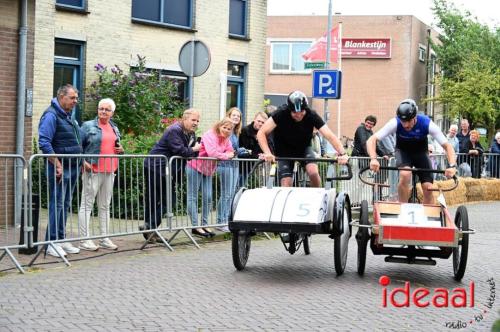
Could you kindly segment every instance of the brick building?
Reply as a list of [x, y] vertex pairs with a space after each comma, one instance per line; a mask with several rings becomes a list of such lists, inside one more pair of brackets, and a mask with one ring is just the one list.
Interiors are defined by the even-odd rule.
[[[31, 152], [31, 116], [26, 116], [22, 119], [18, 119], [18, 102], [19, 68], [24, 65], [26, 72], [24, 82], [25, 88], [29, 91], [25, 94], [29, 94], [32, 89], [33, 75], [33, 62], [34, 12], [34, 2], [27, 0], [26, 14], [27, 12], [26, 31], [26, 60], [24, 64], [20, 64], [19, 47], [21, 24], [21, 3], [24, 1], [16, 0], [0, 0], [0, 133], [0, 153], [7, 154], [16, 154], [16, 130], [18, 123], [24, 127], [24, 151], [25, 156]], [[21, 107], [26, 107], [26, 105], [21, 105]]]
[[162, 70], [165, 75], [175, 79], [179, 82], [182, 98], [189, 98], [188, 79], [181, 70], [178, 63], [179, 51], [184, 43], [194, 38], [202, 41], [209, 47], [211, 58], [210, 68], [201, 76], [195, 77], [192, 99], [194, 107], [201, 109], [202, 113], [201, 129], [205, 129], [211, 126], [229, 106], [239, 106], [250, 121], [255, 112], [262, 109], [263, 100], [266, 22], [266, 1], [225, 0], [179, 1], [164, 0], [148, 1], [134, 0], [130, 1], [114, 0], [105, 1], [89, 0], [38, 0], [36, 4], [36, 14], [34, 100], [35, 122], [39, 119], [58, 86], [63, 83], [73, 83], [85, 95], [85, 90], [97, 77], [94, 66], [99, 63], [108, 67], [118, 65], [123, 69], [128, 69], [128, 65], [136, 65], [137, 55], [146, 57], [146, 67]]
[[1, 173], [0, 180], [0, 205], [2, 209], [0, 216], [0, 246], [9, 244], [8, 232], [4, 232], [15, 221], [20, 223], [20, 214], [15, 212], [20, 210], [14, 207], [21, 207], [21, 197], [23, 170], [19, 159], [15, 159], [4, 154], [19, 154], [27, 158], [31, 151], [32, 123], [30, 114], [33, 71], [34, 1], [0, 0], [0, 169]]
[[[419, 109], [434, 117], [436, 123], [441, 123], [440, 112], [430, 103], [423, 103], [422, 98], [435, 93], [433, 85], [427, 84], [435, 71], [435, 54], [428, 52], [428, 33], [435, 39], [438, 34], [413, 16], [334, 16], [332, 27], [337, 26], [342, 21], [342, 39], [345, 46], [352, 45], [363, 40], [380, 41], [389, 43], [388, 55], [371, 57], [366, 55], [346, 54], [344, 49], [341, 63], [342, 75], [341, 110], [340, 122], [341, 136], [353, 137], [356, 128], [368, 114], [375, 114], [378, 119], [377, 129], [394, 115], [397, 106], [402, 99], [409, 98], [415, 99], [419, 105]], [[312, 96], [312, 86], [311, 69], [305, 70], [302, 55], [312, 43], [327, 31], [327, 16], [268, 16], [266, 63], [265, 95], [275, 106], [284, 102], [288, 93], [294, 90], [301, 90], [308, 96]], [[337, 100], [329, 100], [330, 117], [327, 125], [337, 134]], [[323, 114], [323, 99], [312, 99], [312, 107]], [[331, 68], [336, 69], [339, 64], [333, 63]], [[430, 68], [429, 74], [426, 67]]]

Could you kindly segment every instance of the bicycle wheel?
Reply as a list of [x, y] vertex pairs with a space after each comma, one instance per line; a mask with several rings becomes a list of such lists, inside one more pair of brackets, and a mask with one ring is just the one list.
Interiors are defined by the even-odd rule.
[[303, 237], [303, 241], [304, 251], [305, 255], [310, 255], [310, 240], [311, 234], [304, 234]]
[[[365, 270], [367, 250], [367, 245], [369, 238], [369, 233], [368, 228], [363, 227], [359, 227], [356, 236], [358, 246], [357, 259], [357, 271], [359, 275], [363, 275]], [[359, 225], [369, 225], [368, 212], [368, 203], [365, 199], [361, 203], [359, 219]]]
[[344, 206], [341, 216], [342, 220], [341, 221], [343, 225], [343, 233], [335, 237], [334, 242], [334, 264], [337, 275], [340, 275], [344, 272], [347, 260], [348, 252], [348, 242], [351, 234], [350, 225], [350, 212], [346, 202]]
[[251, 235], [247, 232], [241, 231], [237, 231], [232, 233], [232, 253], [233, 263], [236, 269], [240, 271], [244, 269], [247, 263], [249, 255], [251, 244]]
[[[467, 262], [469, 238], [469, 234], [462, 234], [462, 238], [460, 239], [457, 247], [453, 249], [453, 262], [454, 276], [455, 280], [459, 281], [464, 277]], [[465, 206], [459, 206], [456, 212], [455, 217], [455, 224], [459, 231], [460, 230], [465, 231], [469, 230], [468, 214]]]

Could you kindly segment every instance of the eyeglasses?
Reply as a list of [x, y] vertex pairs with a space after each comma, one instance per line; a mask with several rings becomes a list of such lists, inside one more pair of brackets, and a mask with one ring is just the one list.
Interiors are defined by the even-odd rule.
[[108, 112], [113, 112], [113, 110], [111, 109], [101, 107], [97, 109], [99, 110], [97, 111], [104, 111], [110, 113]]

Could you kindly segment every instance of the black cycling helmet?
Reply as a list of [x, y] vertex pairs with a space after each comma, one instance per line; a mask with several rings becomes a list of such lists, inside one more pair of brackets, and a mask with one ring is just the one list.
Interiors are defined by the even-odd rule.
[[397, 109], [397, 116], [400, 120], [404, 121], [408, 121], [412, 119], [417, 115], [418, 107], [413, 99], [404, 99], [399, 105]]
[[290, 93], [287, 99], [287, 104], [290, 111], [300, 112], [307, 109], [308, 105], [307, 97], [306, 96], [303, 92], [299, 91], [295, 91], [291, 93]]

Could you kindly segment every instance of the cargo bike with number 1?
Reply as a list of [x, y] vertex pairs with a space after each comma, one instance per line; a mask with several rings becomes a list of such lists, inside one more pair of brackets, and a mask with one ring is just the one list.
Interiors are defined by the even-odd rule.
[[[359, 219], [351, 224], [359, 227], [356, 236], [358, 247], [358, 253], [357, 270], [360, 275], [364, 274], [368, 241], [374, 255], [385, 255], [385, 261], [399, 263], [433, 265], [437, 264], [434, 258], [446, 259], [453, 255], [453, 263], [454, 277], [457, 281], [462, 279], [465, 273], [468, 251], [469, 235], [475, 231], [469, 229], [469, 222], [466, 206], [459, 206], [453, 219], [448, 210], [442, 192], [454, 190], [458, 185], [458, 179], [454, 177], [454, 184], [451, 188], [431, 189], [441, 192], [438, 198], [438, 204], [419, 204], [416, 192], [416, 172], [444, 173], [442, 170], [422, 169], [404, 169], [412, 172], [413, 185], [410, 203], [383, 201], [378, 199], [379, 187], [388, 187], [388, 185], [369, 181], [362, 175], [370, 169], [366, 167], [360, 171], [359, 177], [362, 182], [373, 187], [373, 219], [369, 220], [368, 202], [364, 200], [361, 204]], [[398, 171], [403, 169], [392, 167], [381, 166], [380, 170]]]
[[[317, 159], [328, 164], [327, 176], [324, 188], [290, 187], [275, 187], [276, 165], [272, 164], [268, 181], [266, 187], [251, 189], [241, 188], [234, 197], [229, 224], [229, 228], [232, 234], [232, 250], [233, 264], [237, 270], [243, 270], [247, 263], [251, 246], [251, 239], [257, 232], [267, 232], [279, 234], [285, 248], [290, 254], [294, 254], [302, 245], [307, 256], [310, 252], [310, 234], [328, 234], [334, 241], [334, 264], [337, 275], [343, 274], [346, 265], [348, 242], [351, 235], [351, 208], [348, 194], [344, 192], [338, 192], [332, 185], [333, 181], [349, 180], [353, 177], [350, 165], [345, 165], [347, 171], [336, 177], [336, 160], [328, 159]], [[283, 160], [288, 158], [279, 158]]]

